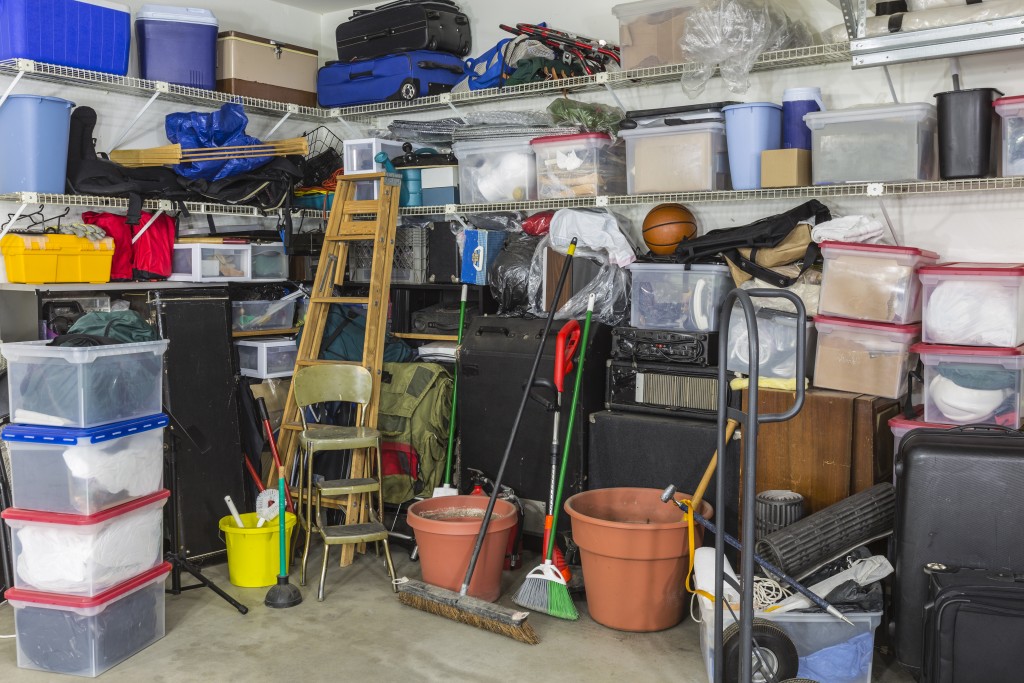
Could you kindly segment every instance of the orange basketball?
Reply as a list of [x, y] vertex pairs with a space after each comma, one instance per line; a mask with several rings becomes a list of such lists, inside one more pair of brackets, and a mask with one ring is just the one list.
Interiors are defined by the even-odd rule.
[[697, 232], [696, 220], [691, 211], [681, 204], [668, 203], [658, 205], [649, 212], [643, 221], [643, 235], [645, 242], [653, 254], [660, 255], [669, 255], [674, 252], [679, 243], [694, 236]]

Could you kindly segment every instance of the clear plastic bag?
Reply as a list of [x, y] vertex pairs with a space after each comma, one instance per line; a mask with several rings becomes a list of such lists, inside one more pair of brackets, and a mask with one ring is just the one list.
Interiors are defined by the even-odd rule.
[[604, 132], [614, 137], [618, 131], [620, 123], [625, 116], [625, 112], [618, 107], [597, 103], [590, 103], [564, 98], [557, 98], [547, 108], [556, 125], [563, 124], [575, 124], [590, 132]]
[[763, 52], [807, 46], [814, 43], [813, 35], [804, 23], [791, 20], [775, 0], [706, 0], [703, 4], [691, 11], [686, 21], [686, 28], [680, 44], [685, 59], [694, 63], [697, 68], [682, 75], [682, 86], [691, 98], [703, 92], [706, 82], [719, 70], [730, 91], [742, 94], [749, 89], [750, 83], [748, 75], [756, 60]]
[[[630, 277], [626, 270], [610, 262], [606, 253], [578, 250], [574, 259], [588, 259], [600, 265], [600, 270], [588, 284], [574, 294], [555, 314], [556, 319], [581, 318], [585, 316], [590, 294], [595, 296], [593, 319], [612, 326], [618, 325], [626, 319], [629, 311], [630, 293]], [[537, 246], [531, 263], [528, 286], [530, 312], [537, 315], [545, 315], [544, 295], [545, 291], [546, 251], [549, 247], [559, 253], [566, 254], [567, 246], [553, 243], [550, 235], [544, 237]], [[547, 283], [551, 288], [558, 284], [556, 280]], [[571, 283], [567, 282], [565, 286], [570, 287]]]
[[510, 234], [504, 247], [491, 266], [488, 275], [488, 281], [492, 295], [498, 304], [498, 315], [521, 315], [529, 311], [529, 283], [532, 261], [540, 238], [521, 233]]

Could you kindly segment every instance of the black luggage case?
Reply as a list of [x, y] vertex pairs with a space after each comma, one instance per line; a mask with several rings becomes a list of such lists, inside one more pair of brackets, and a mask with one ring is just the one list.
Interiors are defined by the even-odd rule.
[[999, 572], [982, 569], [967, 569], [931, 564], [925, 570], [929, 584], [929, 602], [925, 608], [925, 653], [923, 682], [928, 683], [1016, 683], [1022, 679], [1020, 664], [1020, 650], [1024, 642], [1024, 573]]
[[355, 11], [347, 22], [340, 24], [336, 30], [339, 61], [346, 62], [359, 59], [370, 59], [392, 54], [417, 50], [427, 50], [447, 52], [463, 58], [469, 54], [472, 46], [469, 19], [454, 2], [447, 0], [398, 0], [369, 10]]
[[[487, 477], [494, 479], [501, 460], [545, 321], [541, 318], [530, 319], [481, 316], [474, 319], [467, 325], [459, 358], [458, 410], [460, 431], [462, 482], [468, 482], [466, 468], [482, 470]], [[547, 503], [549, 494], [552, 417], [537, 401], [529, 400], [506, 470], [503, 483], [513, 488], [518, 497]], [[586, 359], [566, 478], [566, 497], [587, 488], [585, 467], [590, 413], [603, 409], [604, 365], [610, 351], [611, 328], [594, 322], [591, 327], [591, 339]], [[540, 379], [552, 380], [557, 333], [565, 321], [555, 320], [537, 374]], [[567, 379], [563, 398], [562, 443], [568, 419], [574, 375]]]
[[929, 580], [924, 568], [931, 562], [949, 566], [1008, 571], [1024, 567], [1024, 433], [993, 427], [967, 427], [947, 430], [923, 429], [914, 430], [902, 440], [896, 464], [897, 516], [893, 540], [895, 645], [897, 660], [915, 671], [922, 667], [924, 655], [923, 609], [928, 600]]

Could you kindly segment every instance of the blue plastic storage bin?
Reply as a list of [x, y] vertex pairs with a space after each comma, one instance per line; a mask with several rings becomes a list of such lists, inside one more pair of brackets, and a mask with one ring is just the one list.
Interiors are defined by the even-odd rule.
[[59, 65], [120, 75], [125, 75], [128, 71], [131, 23], [129, 6], [107, 0], [3, 0], [0, 4], [0, 60], [21, 58]]
[[0, 163], [0, 194], [24, 191], [57, 194], [64, 194], [66, 182], [66, 171], [71, 111], [76, 104], [64, 99], [31, 95], [11, 95], [0, 109]]
[[137, 16], [135, 29], [138, 48], [141, 78], [160, 81], [212, 91], [216, 86], [216, 58], [218, 22], [215, 16], [207, 9], [161, 5], [143, 5]]

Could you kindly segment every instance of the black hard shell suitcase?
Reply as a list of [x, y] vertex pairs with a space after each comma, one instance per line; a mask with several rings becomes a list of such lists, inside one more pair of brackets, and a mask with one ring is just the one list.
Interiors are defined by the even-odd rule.
[[376, 58], [385, 55], [417, 50], [426, 50], [447, 52], [460, 57], [468, 56], [472, 47], [469, 18], [451, 0], [398, 0], [369, 10], [355, 11], [347, 22], [340, 24], [336, 30], [339, 61]]
[[897, 660], [913, 670], [921, 670], [924, 657], [923, 615], [929, 592], [929, 579], [924, 570], [928, 563], [940, 563], [948, 566], [1010, 571], [1024, 567], [1024, 433], [996, 427], [966, 427], [947, 430], [935, 429], [915, 429], [902, 440], [896, 463], [897, 511], [893, 541], [895, 645]]
[[[459, 356], [458, 410], [460, 431], [462, 481], [466, 482], [466, 467], [481, 470], [492, 480], [497, 472], [545, 322], [544, 318], [527, 319], [481, 316], [473, 319], [466, 328]], [[538, 402], [529, 399], [506, 470], [503, 483], [513, 488], [519, 497], [547, 503], [549, 494], [552, 415]], [[585, 465], [588, 443], [589, 414], [603, 409], [604, 365], [610, 351], [611, 327], [592, 322], [591, 337], [584, 367], [579, 408], [574, 427], [568, 468], [565, 475], [566, 497], [587, 488]], [[555, 320], [536, 375], [540, 379], [552, 380], [557, 333], [565, 321]], [[567, 377], [563, 404], [561, 444], [565, 442], [574, 374]], [[565, 524], [568, 529], [567, 515], [562, 515]]]
[[[439, 303], [416, 311], [412, 314], [412, 332], [422, 334], [457, 335], [460, 315], [460, 303], [456, 301]], [[466, 319], [470, 319], [477, 314], [476, 306], [467, 304]]]
[[1024, 572], [1005, 572], [951, 567], [931, 563], [925, 570], [929, 583], [929, 601], [925, 607], [925, 650], [923, 682], [928, 683], [1018, 683], [1022, 678], [1020, 649], [1024, 644]]

